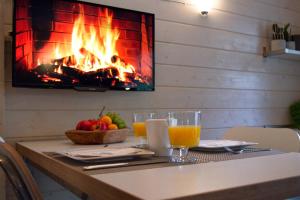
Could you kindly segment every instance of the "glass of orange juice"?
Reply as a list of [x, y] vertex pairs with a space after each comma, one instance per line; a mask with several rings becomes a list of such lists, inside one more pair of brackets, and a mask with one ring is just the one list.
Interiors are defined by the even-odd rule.
[[133, 125], [132, 123], [133, 131], [134, 135], [138, 142], [138, 146], [141, 147], [145, 147], [147, 144], [147, 134], [146, 130], [145, 121], [148, 119], [152, 119], [154, 113], [141, 112], [139, 113], [133, 113]]
[[[198, 146], [200, 140], [201, 124], [201, 111], [179, 111], [177, 112], [169, 112], [168, 121], [169, 125], [168, 130], [169, 138], [172, 151], [171, 162], [183, 163], [188, 162], [192, 162], [196, 161], [196, 158], [187, 158], [189, 148]], [[179, 150], [174, 152], [174, 149]]]

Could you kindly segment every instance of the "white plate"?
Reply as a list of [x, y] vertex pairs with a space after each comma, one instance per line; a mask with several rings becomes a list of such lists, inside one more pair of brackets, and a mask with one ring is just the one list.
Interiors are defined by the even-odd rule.
[[135, 148], [125, 147], [127, 148], [107, 148], [87, 149], [81, 149], [58, 152], [57, 153], [61, 154], [67, 157], [75, 160], [88, 162], [91, 161], [108, 161], [117, 160], [132, 159], [137, 157], [150, 156], [154, 155], [154, 152], [148, 150]]
[[227, 151], [226, 148], [229, 148], [233, 150], [237, 150], [245, 148], [245, 147], [255, 145], [259, 143], [251, 142], [242, 141], [226, 140], [200, 140], [198, 147], [191, 148], [193, 149], [191, 150], [208, 151]]

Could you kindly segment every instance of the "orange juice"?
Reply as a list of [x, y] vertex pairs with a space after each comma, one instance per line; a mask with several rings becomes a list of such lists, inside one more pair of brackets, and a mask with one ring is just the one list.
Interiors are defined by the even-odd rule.
[[145, 137], [146, 139], [146, 131], [145, 122], [134, 122], [133, 125], [133, 131], [135, 136], [138, 137]]
[[181, 126], [172, 126], [168, 128], [170, 143], [172, 146], [177, 147], [193, 147], [198, 146], [198, 145], [200, 138], [200, 126], [188, 125], [185, 125]]

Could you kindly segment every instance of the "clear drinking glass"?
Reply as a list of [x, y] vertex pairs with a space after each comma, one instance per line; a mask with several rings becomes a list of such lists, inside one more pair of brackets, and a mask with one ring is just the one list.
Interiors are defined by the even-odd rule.
[[147, 119], [152, 119], [154, 115], [154, 113], [141, 112], [139, 113], [133, 113], [133, 125], [132, 123], [133, 131], [134, 135], [137, 141], [139, 147], [146, 147], [147, 145], [147, 133], [146, 129], [145, 122]]
[[169, 112], [168, 123], [169, 124], [168, 131], [171, 148], [172, 149], [171, 162], [183, 163], [188, 162], [195, 162], [196, 158], [187, 158], [189, 148], [198, 146], [200, 140], [201, 124], [201, 111], [179, 111], [177, 112]]

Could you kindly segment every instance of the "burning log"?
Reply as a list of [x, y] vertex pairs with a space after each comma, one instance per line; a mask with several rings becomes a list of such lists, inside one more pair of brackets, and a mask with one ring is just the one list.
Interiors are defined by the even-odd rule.
[[[136, 77], [136, 73], [130, 73], [124, 72], [125, 75], [127, 79], [131, 82], [133, 82], [134, 81]], [[128, 81], [127, 80], [127, 82], [128, 82]]]
[[101, 60], [95, 55], [86, 49], [81, 47], [79, 51], [82, 57], [83, 58], [78, 60], [78, 58], [74, 55], [72, 55], [57, 59], [52, 60], [52, 62], [54, 65], [65, 66], [78, 66], [84, 68], [88, 62], [91, 68], [95, 65], [98, 64], [100, 65], [101, 64]]
[[[86, 85], [98, 87], [101, 86], [110, 87], [114, 87], [115, 89], [134, 88], [143, 83], [137, 78], [135, 73], [124, 72], [126, 79], [125, 81], [121, 81], [119, 77], [120, 73], [116, 67], [110, 66], [106, 68], [102, 68], [95, 71], [85, 72], [79, 69], [74, 68], [66, 66], [51, 65], [47, 64], [42, 64], [31, 71], [35, 74], [34, 78], [42, 82], [57, 84], [58, 82], [63, 85]], [[61, 68], [62, 73], [57, 73], [57, 68]]]
[[49, 73], [48, 75], [49, 77], [61, 80], [61, 82], [64, 82], [66, 84], [72, 84], [74, 82], [74, 78], [68, 76], [63, 74], [53, 73]]
[[131, 70], [132, 72], [136, 72], [135, 71], [134, 67], [124, 60], [118, 56], [117, 55], [113, 55], [111, 58], [112, 65], [113, 64], [120, 65], [126, 69], [127, 70]]
[[51, 72], [53, 72], [56, 67], [56, 66], [49, 64], [42, 64], [40, 65], [31, 71], [33, 71], [33, 73], [38, 74], [47, 74]]
[[111, 78], [114, 78], [119, 77], [120, 73], [119, 75], [119, 70], [117, 68], [113, 67], [109, 67], [105, 69], [105, 74], [106, 72], [105, 77]]
[[52, 64], [42, 64], [37, 67], [33, 70], [37, 78], [44, 82], [61, 82], [62, 84], [75, 85], [73, 84], [84, 85], [90, 85], [112, 87], [122, 89], [126, 87], [135, 88], [138, 84], [141, 78], [137, 79], [139, 75], [136, 73], [134, 67], [125, 61], [117, 55], [112, 55], [110, 63], [102, 63], [104, 65], [101, 65], [101, 61], [98, 57], [83, 47], [79, 49], [80, 56], [74, 54], [72, 55], [57, 59], [51, 60]]
[[118, 56], [117, 55], [113, 55], [111, 58], [111, 62], [114, 64], [115, 63], [121, 63], [119, 62], [126, 64], [127, 64], [125, 61]]

